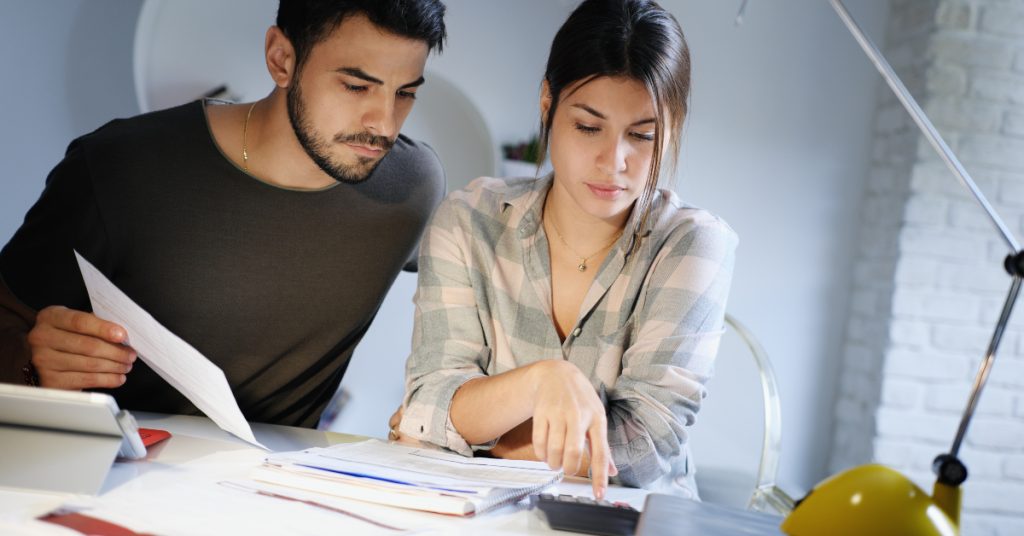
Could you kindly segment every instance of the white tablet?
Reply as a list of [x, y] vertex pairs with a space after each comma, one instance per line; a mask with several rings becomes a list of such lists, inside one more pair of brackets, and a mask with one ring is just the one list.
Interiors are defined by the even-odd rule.
[[0, 424], [120, 437], [122, 441], [119, 456], [129, 458], [143, 458], [146, 453], [134, 419], [127, 411], [120, 410], [114, 398], [106, 394], [63, 390], [7, 384], [0, 384]]

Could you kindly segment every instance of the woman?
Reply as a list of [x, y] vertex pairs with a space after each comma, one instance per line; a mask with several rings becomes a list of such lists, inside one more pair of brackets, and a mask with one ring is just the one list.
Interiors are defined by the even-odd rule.
[[586, 0], [575, 10], [555, 36], [542, 85], [541, 106], [542, 151], [549, 150], [554, 173], [544, 178], [499, 180], [484, 177], [448, 197], [438, 209], [422, 243], [413, 348], [407, 367], [407, 388], [402, 410], [391, 419], [395, 435], [430, 442], [467, 455], [483, 449], [500, 458], [538, 459], [572, 474], [592, 475], [595, 496], [603, 497], [610, 475], [623, 484], [697, 496], [685, 437], [701, 402], [721, 334], [737, 239], [731, 228], [708, 212], [681, 204], [672, 192], [657, 189], [663, 159], [674, 168], [690, 85], [689, 48], [675, 19], [652, 0]]

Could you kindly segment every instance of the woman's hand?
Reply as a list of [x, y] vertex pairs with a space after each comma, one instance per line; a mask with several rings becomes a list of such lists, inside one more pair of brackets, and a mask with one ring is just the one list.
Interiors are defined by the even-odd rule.
[[548, 463], [552, 469], [563, 469], [568, 475], [583, 472], [589, 467], [585, 463], [589, 453], [589, 466], [595, 498], [603, 499], [609, 477], [617, 474], [611, 455], [607, 439], [607, 422], [605, 410], [591, 383], [572, 362], [557, 360], [546, 360], [533, 364], [536, 392], [533, 414], [532, 444], [537, 458]]
[[[531, 418], [511, 430], [502, 436], [497, 443], [488, 453], [496, 458], [533, 461], [540, 461], [537, 456], [533, 447], [533, 419]], [[574, 476], [587, 477], [590, 463], [589, 453], [585, 448], [579, 470], [575, 473], [568, 473]]]
[[[456, 390], [449, 411], [452, 424], [469, 445], [482, 444], [501, 437], [521, 426], [532, 417], [531, 445], [537, 459], [544, 461], [553, 469], [563, 468], [567, 475], [590, 471], [596, 498], [603, 498], [609, 477], [618, 474], [614, 466], [607, 440], [607, 421], [604, 407], [591, 383], [573, 363], [560, 360], [543, 360], [492, 376], [482, 376], [469, 380]], [[501, 448], [493, 455], [503, 457]]]

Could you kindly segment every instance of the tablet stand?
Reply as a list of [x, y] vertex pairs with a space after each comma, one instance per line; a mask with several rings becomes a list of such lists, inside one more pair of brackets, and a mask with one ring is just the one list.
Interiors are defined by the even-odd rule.
[[122, 438], [118, 436], [39, 428], [7, 424], [0, 425], [0, 486], [94, 495], [99, 493], [120, 448]]

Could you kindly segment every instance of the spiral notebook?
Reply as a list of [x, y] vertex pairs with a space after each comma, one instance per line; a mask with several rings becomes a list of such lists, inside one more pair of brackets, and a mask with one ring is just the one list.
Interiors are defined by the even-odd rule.
[[249, 477], [266, 489], [269, 485], [275, 494], [286, 496], [292, 491], [308, 499], [308, 493], [320, 494], [326, 498], [337, 497], [435, 513], [462, 516], [479, 514], [500, 506], [512, 504], [561, 480], [563, 472], [550, 470], [546, 464], [539, 462], [485, 458], [469, 458], [443, 451], [401, 445], [374, 440], [269, 455], [263, 465], [252, 472]]

